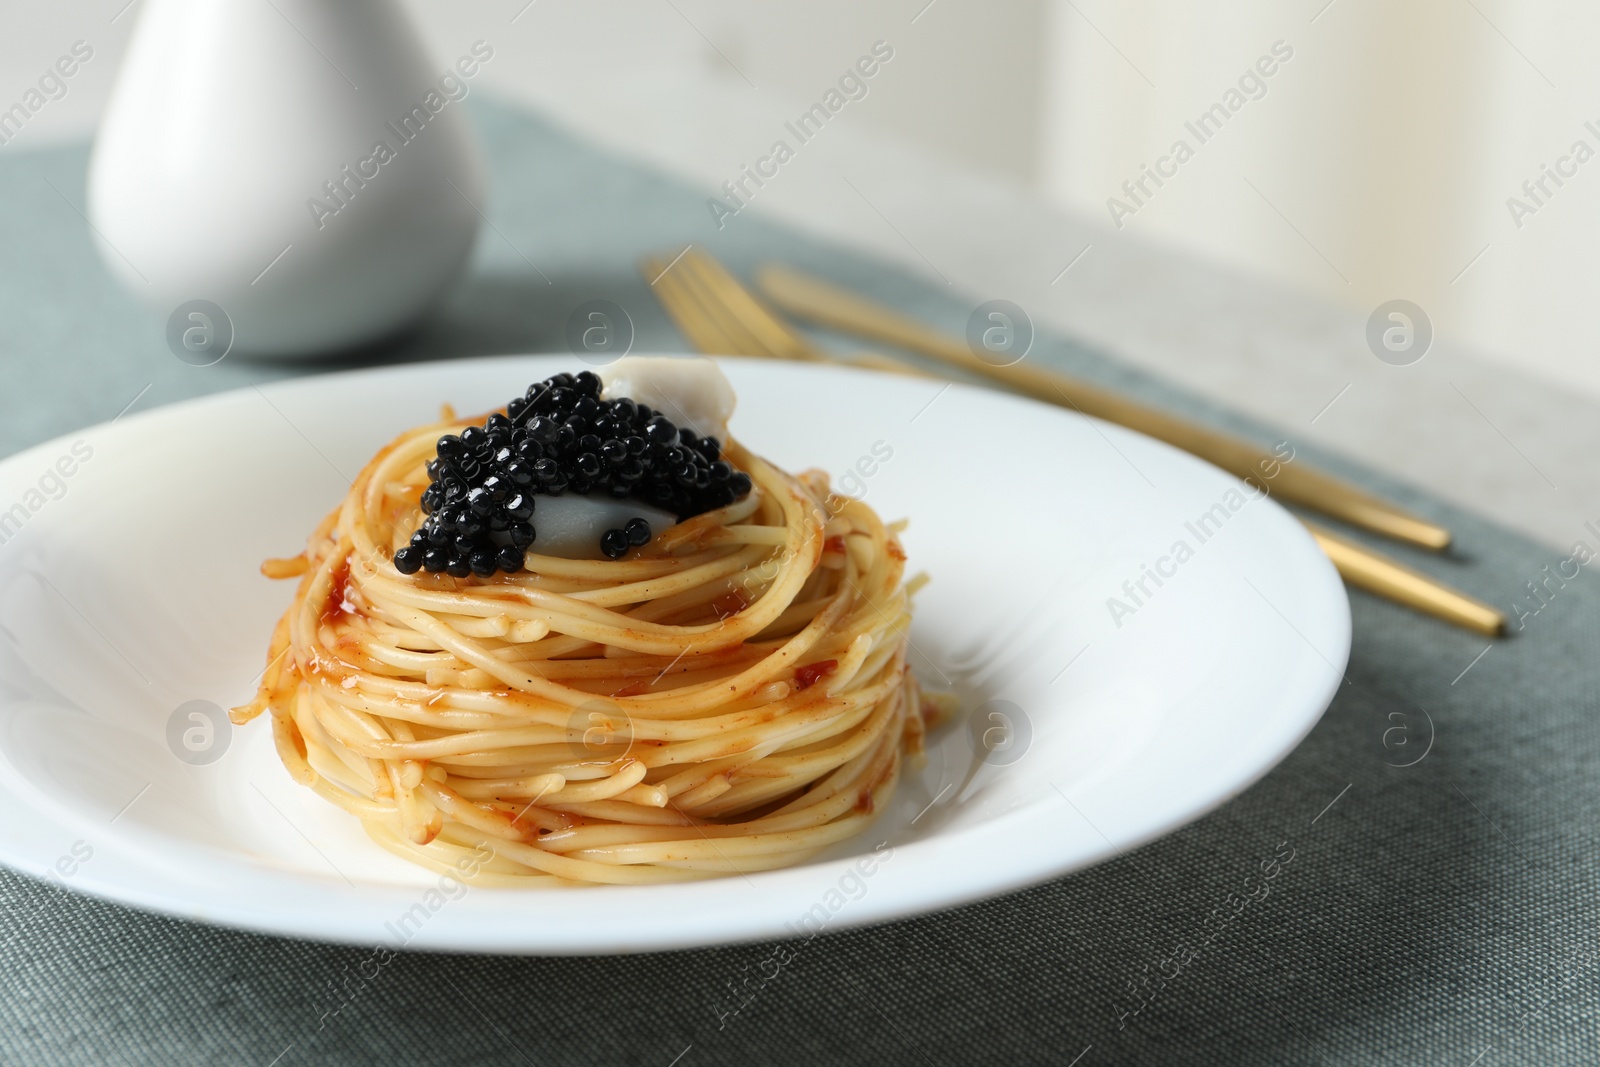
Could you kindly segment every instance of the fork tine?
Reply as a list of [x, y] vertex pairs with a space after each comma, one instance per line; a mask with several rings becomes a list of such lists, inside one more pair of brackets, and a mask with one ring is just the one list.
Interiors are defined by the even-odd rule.
[[647, 257], [641, 261], [641, 270], [647, 278], [654, 279], [652, 285], [665, 310], [693, 347], [706, 354], [733, 354], [739, 351], [718, 320], [706, 310], [697, 296], [675, 271], [668, 268], [664, 261], [654, 257]]
[[712, 256], [692, 247], [672, 263], [653, 256], [642, 259], [640, 265], [668, 313], [692, 346], [707, 354], [733, 354], [789, 360], [851, 364], [910, 375], [941, 378], [920, 368], [877, 353], [861, 352], [852, 360], [839, 359], [820, 349], [764, 305]]
[[726, 313], [727, 324], [737, 323], [742, 333], [772, 356], [810, 361], [825, 361], [826, 357], [802, 335], [771, 312], [719, 262], [711, 256], [692, 248], [683, 258], [682, 264], [691, 278], [700, 285], [709, 298], [704, 302], [710, 305], [719, 304]]
[[692, 256], [685, 256], [679, 267], [682, 272], [680, 281], [686, 291], [690, 292], [705, 312], [736, 345], [735, 351], [765, 358], [796, 359], [789, 349], [773, 344], [770, 337], [755, 329], [731, 308], [724, 294], [717, 289], [713, 280], [700, 270], [699, 262], [690, 262]]
[[816, 345], [765, 304], [710, 254], [695, 250], [684, 257], [693, 281], [704, 287], [702, 302], [715, 316], [720, 310], [722, 322], [731, 330], [734, 321], [773, 357], [850, 365], [939, 380], [946, 379], [909, 363], [874, 352], [858, 352], [848, 359], [837, 357]]
[[[675, 271], [680, 297], [691, 300], [700, 311], [728, 341], [730, 346], [726, 351], [763, 358], [789, 360], [804, 359], [798, 348], [775, 337], [773, 331], [755, 326], [730, 306], [728, 286], [738, 284], [729, 277], [725, 282], [717, 277], [718, 271], [709, 256], [684, 255]], [[711, 270], [702, 269], [708, 259], [713, 265]]]

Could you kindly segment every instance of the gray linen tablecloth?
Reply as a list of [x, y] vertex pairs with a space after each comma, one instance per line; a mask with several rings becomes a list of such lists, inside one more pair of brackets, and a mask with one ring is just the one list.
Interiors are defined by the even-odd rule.
[[[369, 953], [180, 922], [81, 897], [0, 869], [0, 1062], [89, 1064], [268, 1063], [792, 1064], [1141, 1063], [1588, 1063], [1600, 1058], [1596, 830], [1600, 791], [1594, 648], [1600, 605], [1592, 577], [1561, 586], [1513, 638], [1494, 644], [1358, 594], [1349, 682], [1308, 740], [1262, 783], [1200, 822], [1098, 869], [949, 913], [820, 938], [725, 1027], [716, 1019], [729, 985], [770, 953], [764, 945], [619, 958], [535, 959], [403, 954], [320, 1029], [330, 990]], [[337, 366], [516, 351], [565, 350], [566, 316], [585, 299], [610, 298], [631, 312], [640, 350], [684, 348], [633, 267], [637, 255], [700, 241], [740, 271], [771, 255], [824, 274], [959, 333], [972, 305], [911, 277], [745, 215], [716, 232], [702, 193], [595, 149], [512, 108], [484, 104], [473, 111], [491, 157], [491, 205], [470, 274], [420, 334]], [[183, 365], [165, 349], [163, 316], [136, 305], [97, 262], [83, 218], [85, 147], [0, 155], [0, 454], [115, 415], [137, 396], [138, 408], [324, 368], [228, 360], [205, 369]], [[1451, 560], [1384, 548], [1508, 609], [1562, 555], [1302, 445], [1302, 455], [1453, 527], [1461, 545]], [[1041, 337], [1030, 356], [1266, 441], [1276, 436], [1135, 375], [1067, 340]], [[1265, 900], [1251, 904], [1165, 987], [1173, 945], [1203, 938], [1202, 924], [1283, 841], [1295, 851]], [[1409, 768], [1382, 736], [1397, 722], [1433, 749]]]

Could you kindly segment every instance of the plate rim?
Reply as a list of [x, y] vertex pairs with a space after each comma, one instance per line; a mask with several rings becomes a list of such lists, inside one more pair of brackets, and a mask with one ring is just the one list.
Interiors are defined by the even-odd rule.
[[[1213, 812], [1254, 785], [1280, 764], [1316, 726], [1340, 687], [1351, 648], [1350, 605], [1337, 573], [1302, 526], [1268, 495], [1265, 509], [1286, 520], [1284, 547], [1301, 555], [1324, 592], [1332, 593], [1320, 607], [1334, 613], [1322, 636], [1336, 640], [1333, 650], [1306, 642], [1328, 668], [1298, 703], [1294, 725], [1248, 774], [1199, 802], [1173, 806], [1139, 833], [1095, 842], [1053, 862], [1014, 863], [993, 873], [911, 898], [867, 892], [825, 924], [827, 933], [942, 911], [1007, 894], [1091, 867], [1165, 836]], [[473, 921], [477, 908], [444, 909], [403, 947], [408, 950], [539, 955], [598, 955], [756, 942], [793, 935], [774, 929], [779, 920], [744, 916], [717, 929], [690, 924], [636, 941], [581, 936], [552, 938], [523, 927], [513, 930]], [[79, 871], [66, 887], [140, 909], [220, 926], [349, 945], [372, 945], [374, 939], [339, 925], [336, 909], [280, 913], [240, 906], [197, 907], [191, 881], [150, 874], [130, 884], [129, 875], [149, 866], [130, 854], [117, 853], [121, 862]], [[236, 401], [251, 393], [303, 389], [315, 385], [338, 389], [367, 378], [435, 374], [447, 370], [470, 376], [519, 362], [571, 363], [573, 357], [560, 353], [515, 353], [464, 359], [410, 362], [303, 375], [182, 400], [63, 434], [0, 460], [0, 479], [88, 434], [133, 433], [153, 422], [183, 419], [189, 412]], [[1189, 454], [1131, 430], [1025, 398], [963, 383], [952, 383], [951, 390], [1043, 408], [1064, 419], [1087, 421], [1103, 433], [1183, 458], [1239, 485], [1236, 479]], [[0, 811], [17, 804], [40, 822], [70, 827], [74, 821], [53, 805], [39, 808], [0, 749], [8, 780], [0, 781]], [[914, 845], [964, 843], [1028, 819], [1039, 805], [1032, 802], [975, 826]], [[384, 886], [367, 883], [354, 893], [356, 907], [402, 908], [424, 891], [416, 886]], [[29, 854], [10, 838], [0, 839], [0, 864], [48, 880], [49, 855]], [[779, 364], [747, 357], [726, 357], [736, 364], [782, 368], [799, 374], [841, 372], [895, 381], [898, 377], [865, 368]], [[813, 872], [818, 879], [857, 860], [858, 856], [749, 875], [771, 885]], [[713, 882], [677, 883], [671, 886], [607, 887], [600, 891], [622, 900], [664, 889], [734, 882], [733, 876]], [[255, 877], [304, 888], [316, 884], [307, 876], [257, 864]], [[584, 889], [496, 889], [461, 897], [523, 898], [528, 894], [590, 892]], [[330, 878], [324, 883], [333, 900], [352, 895], [351, 889]], [[211, 851], [200, 844], [178, 842], [190, 854]], [[522, 936], [513, 944], [503, 943], [509, 932]]]

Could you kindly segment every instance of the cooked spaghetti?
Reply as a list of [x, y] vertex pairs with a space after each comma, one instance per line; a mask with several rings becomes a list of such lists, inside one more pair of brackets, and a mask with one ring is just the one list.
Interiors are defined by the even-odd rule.
[[792, 477], [731, 441], [721, 455], [752, 484], [744, 498], [678, 523], [620, 559], [571, 559], [528, 551], [521, 570], [486, 577], [398, 571], [393, 559], [417, 530], [436, 442], [472, 423], [449, 418], [402, 434], [360, 472], [343, 503], [318, 526], [303, 555], [263, 565], [269, 577], [300, 577], [293, 603], [276, 628], [258, 695], [232, 714], [238, 724], [270, 711], [277, 750], [291, 777], [358, 818], [377, 843], [426, 867], [453, 872], [492, 849], [471, 880], [486, 884], [650, 883], [793, 865], [860, 831], [895, 788], [903, 751], [919, 751], [927, 724], [906, 657], [910, 591], [897, 533], [862, 502], [831, 493], [821, 471]]

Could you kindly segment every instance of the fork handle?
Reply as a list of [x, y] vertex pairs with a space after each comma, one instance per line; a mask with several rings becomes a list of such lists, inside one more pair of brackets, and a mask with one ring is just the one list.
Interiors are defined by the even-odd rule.
[[995, 365], [980, 358], [965, 345], [902, 314], [859, 297], [843, 289], [779, 265], [769, 264], [757, 271], [757, 282], [770, 300], [789, 313], [832, 327], [927, 355], [940, 362], [1001, 383], [1027, 395], [1142, 432], [1205, 459], [1240, 478], [1264, 484], [1270, 470], [1270, 490], [1280, 498], [1389, 537], [1434, 550], [1447, 548], [1452, 538], [1448, 530], [1409, 513], [1346, 482], [1262, 451], [1256, 444], [1190, 422], [1065, 375], [1022, 363]]

